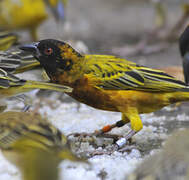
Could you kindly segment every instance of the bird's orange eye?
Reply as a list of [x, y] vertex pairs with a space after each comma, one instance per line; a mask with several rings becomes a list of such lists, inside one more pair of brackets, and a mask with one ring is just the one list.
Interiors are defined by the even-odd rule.
[[45, 54], [47, 55], [51, 55], [53, 53], [53, 49], [51, 48], [46, 48], [44, 51]]

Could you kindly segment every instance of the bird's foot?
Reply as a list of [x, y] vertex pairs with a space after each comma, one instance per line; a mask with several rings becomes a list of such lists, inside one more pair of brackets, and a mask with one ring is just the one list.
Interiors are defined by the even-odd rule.
[[[93, 136], [98, 137], [111, 138], [115, 140], [115, 141], [121, 138], [122, 136], [114, 134], [105, 134], [110, 131], [114, 128], [118, 126], [117, 124], [119, 123], [113, 123], [115, 124], [108, 125], [103, 127], [102, 129], [94, 131], [93, 133], [84, 133], [86, 132], [80, 133], [72, 133], [67, 136], [67, 137], [72, 136], [77, 137], [81, 136], [84, 137], [90, 136], [88, 137], [95, 137]], [[121, 124], [120, 122], [119, 124]]]
[[121, 138], [117, 141], [116, 142], [117, 147], [118, 145], [118, 149], [120, 149], [124, 147], [129, 141], [130, 143], [130, 141], [133, 135], [134, 136], [137, 132], [133, 130], [131, 130], [126, 136]]
[[[124, 137], [116, 134], [109, 134], [99, 133], [99, 131], [95, 131], [94, 133], [72, 133], [67, 136], [68, 137], [72, 136], [78, 138], [77, 141], [81, 143], [86, 141], [96, 148], [101, 147], [100, 150], [96, 149], [96, 150], [91, 152], [87, 152], [88, 156], [91, 157], [98, 155], [105, 155], [103, 154], [109, 155], [113, 154], [115, 152], [121, 152], [119, 153], [129, 152], [133, 149], [136, 149], [136, 146], [132, 144], [131, 143], [130, 145], [132, 136], [136, 134], [136, 132], [132, 130]], [[98, 140], [96, 139], [101, 138], [106, 138], [102, 140], [104, 141]], [[107, 139], [106, 141], [105, 139], [108, 138], [112, 139], [111, 142]], [[89, 139], [92, 138], [92, 141]]]

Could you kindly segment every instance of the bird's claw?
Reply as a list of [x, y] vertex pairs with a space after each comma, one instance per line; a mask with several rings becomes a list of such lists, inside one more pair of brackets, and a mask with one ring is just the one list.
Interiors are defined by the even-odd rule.
[[127, 143], [128, 142], [131, 140], [132, 136], [134, 136], [137, 132], [133, 130], [132, 130], [124, 137], [123, 137], [116, 141], [116, 145], [120, 148], [119, 149], [125, 146]]

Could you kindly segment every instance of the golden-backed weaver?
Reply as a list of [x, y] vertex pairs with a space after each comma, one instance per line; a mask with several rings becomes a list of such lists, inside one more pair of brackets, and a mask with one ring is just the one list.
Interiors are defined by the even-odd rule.
[[[73, 91], [69, 95], [79, 101], [95, 108], [103, 110], [122, 112], [122, 120], [112, 125], [105, 126], [100, 132], [106, 132], [115, 127], [120, 127], [129, 122], [131, 123], [131, 131], [126, 136], [124, 141], [132, 137], [136, 133], [142, 129], [143, 125], [141, 120], [139, 114], [153, 112], [171, 104], [183, 101], [189, 101], [189, 87], [183, 82], [178, 80], [162, 71], [145, 67], [117, 57], [109, 55], [83, 55], [73, 49], [71, 46], [64, 42], [51, 39], [46, 39], [35, 43], [22, 46], [21, 49], [26, 51], [31, 52], [45, 70], [52, 82], [59, 84], [67, 85], [73, 88]], [[120, 145], [120, 141], [118, 141], [118, 145]]]
[[22, 112], [6, 112], [0, 114], [0, 148], [7, 159], [18, 167], [21, 171], [23, 180], [58, 180], [58, 166], [61, 161], [67, 159], [73, 161], [81, 161], [72, 153], [66, 138], [57, 128], [50, 124], [47, 120], [43, 118], [38, 114]]

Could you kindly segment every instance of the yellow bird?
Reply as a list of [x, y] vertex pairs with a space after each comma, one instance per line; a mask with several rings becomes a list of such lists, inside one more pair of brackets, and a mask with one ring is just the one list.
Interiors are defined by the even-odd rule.
[[109, 132], [113, 127], [120, 127], [130, 122], [132, 130], [120, 141], [116, 142], [120, 148], [126, 141], [143, 128], [143, 125], [139, 115], [140, 114], [153, 112], [171, 104], [183, 101], [189, 101], [189, 87], [183, 82], [178, 80], [162, 71], [142, 66], [126, 60], [110, 55], [83, 55], [76, 51], [71, 46], [64, 42], [52, 39], [46, 39], [38, 42], [20, 47], [23, 50], [31, 52], [45, 70], [52, 82], [72, 87], [73, 91], [69, 95], [79, 101], [98, 109], [104, 110], [121, 112], [122, 116], [121, 120], [114, 124], [106, 126], [99, 133]]
[[6, 112], [0, 114], [0, 148], [7, 159], [14, 164], [20, 169], [22, 176], [22, 180], [58, 180], [58, 166], [61, 161], [66, 159], [73, 161], [82, 161], [74, 155], [71, 151], [66, 138], [57, 128], [52, 125], [45, 119], [40, 116], [40, 115], [32, 113], [16, 112]]
[[2, 0], [4, 1], [0, 1], [0, 29], [10, 30], [25, 29], [29, 29], [32, 38], [35, 42], [38, 38], [37, 37], [37, 29], [40, 24], [45, 20], [48, 18], [48, 10], [46, 4], [49, 6], [53, 13], [55, 17], [56, 18], [60, 20], [64, 19], [65, 14], [63, 1], [57, 0], [6, 0]]

